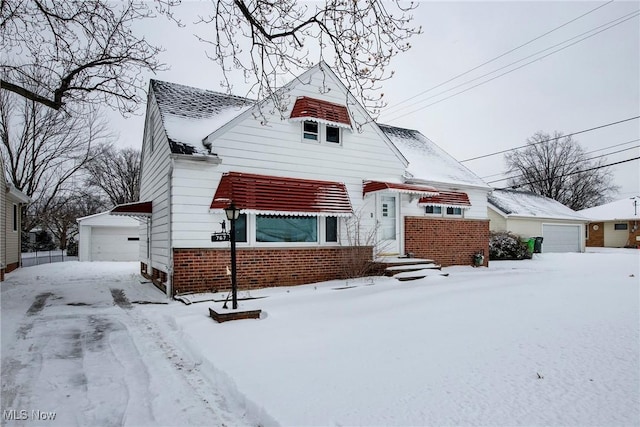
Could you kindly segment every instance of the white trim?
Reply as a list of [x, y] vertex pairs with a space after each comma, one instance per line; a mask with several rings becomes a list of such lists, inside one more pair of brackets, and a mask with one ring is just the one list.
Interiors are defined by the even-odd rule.
[[[286, 216], [293, 216], [326, 217], [350, 217], [354, 215], [353, 212], [349, 213], [318, 212], [302, 212], [280, 211], [257, 210], [251, 209], [241, 209], [241, 213], [253, 215], [263, 215]], [[213, 209], [209, 208], [209, 213], [213, 214], [220, 213], [221, 209]]]
[[327, 125], [346, 129], [353, 130], [351, 126], [344, 123], [331, 121], [310, 116], [304, 116], [306, 117], [301, 117], [289, 118], [288, 120], [292, 122], [299, 122], [310, 121], [315, 122], [319, 124]]

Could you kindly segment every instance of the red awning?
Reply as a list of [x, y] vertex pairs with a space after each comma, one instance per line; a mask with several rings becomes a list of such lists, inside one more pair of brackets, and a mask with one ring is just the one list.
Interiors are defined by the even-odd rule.
[[247, 213], [268, 214], [293, 215], [350, 216], [353, 212], [350, 200], [345, 185], [337, 182], [270, 176], [245, 173], [231, 172], [223, 174], [211, 204], [210, 209], [224, 209], [233, 201], [234, 205]]
[[110, 212], [111, 215], [116, 215], [138, 217], [150, 217], [152, 214], [152, 201], [146, 202], [137, 202], [119, 205], [113, 208]]
[[291, 119], [317, 121], [343, 127], [351, 128], [351, 123], [349, 114], [347, 108], [343, 105], [308, 97], [297, 98], [290, 116]]
[[468, 197], [467, 193], [453, 192], [441, 192], [436, 196], [428, 197], [424, 197], [420, 199], [418, 205], [421, 206], [426, 205], [430, 205], [446, 207], [459, 207], [464, 209], [472, 207]]
[[363, 197], [368, 193], [380, 191], [389, 191], [427, 196], [434, 196], [439, 194], [438, 190], [434, 187], [423, 185], [384, 182], [378, 181], [365, 181], [363, 184]]

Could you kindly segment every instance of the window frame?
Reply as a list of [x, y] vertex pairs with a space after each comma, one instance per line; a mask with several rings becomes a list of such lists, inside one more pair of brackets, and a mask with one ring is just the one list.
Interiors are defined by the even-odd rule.
[[[428, 216], [439, 217], [443, 216], [442, 206], [436, 205], [426, 205], [424, 206], [425, 210], [425, 215]], [[436, 208], [440, 211], [438, 212], [431, 212], [431, 213], [427, 211], [430, 207], [431, 208], [435, 211]]]
[[628, 231], [628, 224], [626, 223], [614, 223], [614, 231]]
[[[341, 145], [342, 143], [342, 131], [340, 127], [325, 124], [324, 127], [325, 133], [324, 137], [324, 141], [328, 144], [337, 145]], [[329, 128], [334, 129], [337, 133], [337, 141], [330, 141], [329, 138]]]
[[[342, 127], [331, 125], [310, 120], [304, 120], [300, 122], [301, 124], [301, 138], [302, 142], [337, 147], [342, 147], [344, 135]], [[336, 129], [338, 142], [330, 141], [328, 139], [328, 128]], [[305, 129], [305, 125], [312, 124], [317, 127], [317, 133]], [[315, 135], [317, 138], [307, 138], [306, 135]]]
[[[321, 137], [320, 135], [321, 131], [320, 127], [320, 123], [314, 121], [308, 120], [304, 120], [302, 123], [302, 137], [303, 141], [312, 142], [320, 142]], [[307, 124], [315, 126], [316, 130], [315, 132], [306, 129]], [[307, 138], [306, 135], [314, 135], [316, 138]]]

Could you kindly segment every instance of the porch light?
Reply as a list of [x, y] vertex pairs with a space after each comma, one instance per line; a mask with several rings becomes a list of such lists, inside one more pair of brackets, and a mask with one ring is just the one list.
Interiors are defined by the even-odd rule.
[[236, 239], [235, 224], [240, 214], [240, 209], [238, 209], [232, 201], [227, 208], [224, 209], [227, 218], [230, 222], [230, 232], [231, 254], [231, 272], [232, 294], [232, 308], [237, 310], [237, 289], [236, 266]]

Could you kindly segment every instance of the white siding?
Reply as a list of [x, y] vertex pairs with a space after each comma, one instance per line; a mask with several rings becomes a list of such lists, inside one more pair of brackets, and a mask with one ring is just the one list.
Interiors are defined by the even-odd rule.
[[[302, 138], [302, 123], [281, 119], [276, 115], [269, 117], [268, 125], [264, 126], [249, 114], [245, 119], [237, 122], [227, 130], [216, 136], [212, 149], [223, 161], [218, 167], [195, 162], [175, 161], [172, 186], [172, 197], [173, 247], [220, 247], [225, 243], [211, 243], [210, 232], [220, 231], [220, 223], [224, 218], [224, 213], [214, 214], [209, 213], [209, 207], [222, 173], [233, 171], [300, 178], [336, 181], [345, 183], [355, 212], [361, 215], [366, 226], [371, 227], [373, 223], [371, 216], [374, 207], [371, 203], [365, 208], [362, 192], [362, 179], [400, 179], [404, 171], [403, 160], [395, 155], [393, 149], [383, 138], [375, 125], [368, 124], [363, 126], [362, 132], [342, 130], [342, 145], [337, 146], [315, 142], [304, 142]], [[291, 87], [291, 109], [297, 96], [308, 96], [345, 105], [346, 96], [341, 85], [328, 79], [323, 82], [331, 91], [319, 95], [318, 88], [322, 86], [322, 73], [318, 72], [312, 77], [310, 85], [299, 82]], [[365, 122], [365, 118], [357, 106], [349, 105], [350, 109], [358, 122]], [[263, 111], [270, 111], [270, 106], [263, 106]], [[344, 235], [344, 220], [340, 228]]]
[[630, 244], [635, 244], [635, 242], [629, 242], [629, 229], [621, 230], [615, 230], [615, 224], [619, 223], [623, 224], [627, 224], [629, 228], [628, 221], [616, 221], [612, 222], [604, 222], [604, 247], [623, 247]]
[[[168, 196], [170, 165], [170, 147], [162, 123], [159, 110], [151, 90], [148, 99], [144, 138], [142, 149], [141, 179], [140, 188], [140, 201], [152, 201], [153, 207], [153, 214], [151, 220], [151, 266], [166, 272], [169, 272], [169, 226], [168, 221], [169, 205]], [[149, 262], [147, 257], [146, 226], [143, 222], [140, 227], [140, 261]]]

